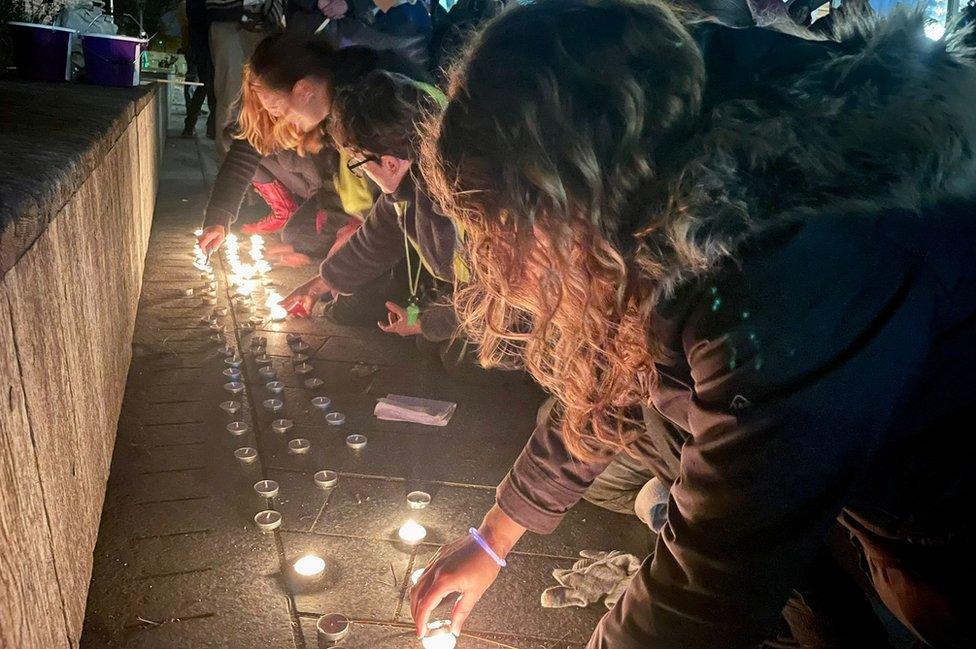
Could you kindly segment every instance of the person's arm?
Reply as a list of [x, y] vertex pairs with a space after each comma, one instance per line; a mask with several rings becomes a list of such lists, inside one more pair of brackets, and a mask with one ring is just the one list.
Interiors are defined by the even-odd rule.
[[226, 231], [237, 218], [245, 195], [253, 179], [262, 157], [250, 144], [243, 140], [234, 139], [225, 158], [218, 171], [206, 210], [203, 226], [206, 228], [212, 226], [223, 226]]
[[[908, 256], [890, 248], [879, 254], [863, 239], [832, 244], [848, 249], [840, 255], [821, 245], [789, 264], [763, 259], [762, 279], [743, 270], [743, 280], [733, 285], [715, 285], [684, 329], [685, 352], [695, 384], [688, 417], [692, 439], [682, 448], [680, 474], [671, 491], [667, 520], [651, 560], [646, 561], [621, 600], [601, 622], [588, 649], [755, 647], [773, 623], [877, 450], [925, 356], [935, 307], [933, 282]], [[822, 269], [821, 273], [797, 273], [800, 267]]]
[[[545, 534], [552, 531], [570, 508], [580, 500], [584, 491], [611, 461], [614, 454], [608, 451], [606, 458], [590, 463], [579, 462], [569, 454], [552, 422], [556, 400], [551, 398], [539, 408], [535, 430], [514, 466], [496, 492], [496, 503], [483, 520], [479, 532], [496, 554], [504, 558], [527, 530]], [[411, 609], [418, 636], [423, 636], [430, 613], [446, 597], [453, 593], [462, 594], [452, 613], [452, 629], [459, 634], [466, 617], [497, 576], [499, 568], [470, 537], [463, 537], [441, 549], [432, 560], [411, 593]]]
[[331, 288], [343, 294], [352, 294], [359, 287], [375, 279], [396, 265], [405, 255], [404, 235], [394, 206], [390, 197], [384, 195], [377, 200], [364, 223], [348, 241], [323, 262], [320, 267], [320, 275]]

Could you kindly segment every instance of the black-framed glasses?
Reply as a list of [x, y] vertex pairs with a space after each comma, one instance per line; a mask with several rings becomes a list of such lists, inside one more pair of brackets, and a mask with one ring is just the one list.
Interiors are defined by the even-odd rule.
[[366, 155], [362, 160], [355, 161], [350, 160], [346, 165], [349, 172], [360, 179], [364, 176], [361, 167], [367, 163], [372, 162], [377, 163], [381, 161], [377, 156], [371, 155]]

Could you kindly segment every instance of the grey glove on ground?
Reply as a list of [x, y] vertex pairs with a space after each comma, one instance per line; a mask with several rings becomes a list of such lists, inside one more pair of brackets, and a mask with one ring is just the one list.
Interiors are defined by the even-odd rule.
[[633, 575], [639, 570], [641, 562], [636, 556], [618, 551], [584, 551], [579, 552], [581, 557], [570, 569], [554, 569], [553, 576], [560, 585], [549, 588], [541, 594], [541, 605], [546, 608], [560, 608], [572, 606], [584, 607], [597, 602], [603, 597], [606, 608], [611, 609], [626, 589]]

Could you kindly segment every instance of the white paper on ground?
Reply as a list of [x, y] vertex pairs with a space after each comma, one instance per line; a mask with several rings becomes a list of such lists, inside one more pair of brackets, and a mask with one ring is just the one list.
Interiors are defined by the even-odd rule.
[[448, 424], [457, 407], [456, 403], [400, 395], [388, 394], [387, 397], [378, 399], [374, 414], [378, 419], [392, 421], [402, 421], [434, 426], [444, 426]]

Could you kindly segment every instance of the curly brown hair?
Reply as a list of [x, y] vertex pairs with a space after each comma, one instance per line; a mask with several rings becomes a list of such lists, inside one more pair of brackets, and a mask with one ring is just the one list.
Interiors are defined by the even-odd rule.
[[421, 84], [401, 74], [376, 69], [358, 83], [346, 87], [337, 92], [333, 100], [329, 123], [329, 132], [337, 146], [377, 155], [391, 155], [404, 160], [417, 160], [420, 136], [419, 125], [425, 116], [432, 114], [436, 109], [436, 101]]
[[451, 73], [447, 109], [427, 124], [421, 164], [436, 200], [466, 227], [472, 281], [455, 292], [456, 306], [466, 333], [478, 344], [482, 364], [522, 367], [559, 400], [558, 426], [567, 448], [582, 460], [625, 448], [634, 438], [639, 407], [646, 404], [653, 380], [655, 343], [647, 338], [656, 268], [640, 259], [641, 235], [655, 228], [663, 214], [648, 206], [662, 203], [661, 167], [668, 163], [665, 153], [687, 136], [700, 113], [705, 77], [702, 54], [677, 15], [659, 0], [542, 0], [503, 12], [480, 33]]

